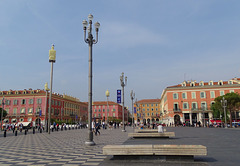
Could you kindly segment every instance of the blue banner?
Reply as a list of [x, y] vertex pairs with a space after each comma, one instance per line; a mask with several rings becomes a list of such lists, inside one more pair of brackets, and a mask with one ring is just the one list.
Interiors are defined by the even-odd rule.
[[136, 113], [136, 107], [134, 107], [134, 113]]
[[40, 108], [39, 116], [43, 115], [42, 114], [42, 110]]
[[121, 90], [117, 90], [117, 103], [120, 104], [121, 102]]

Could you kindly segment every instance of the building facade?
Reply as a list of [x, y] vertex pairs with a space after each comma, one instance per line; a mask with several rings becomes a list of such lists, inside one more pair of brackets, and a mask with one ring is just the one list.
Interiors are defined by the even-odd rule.
[[[38, 89], [34, 90], [30, 89], [28, 90], [18, 90], [0, 91], [0, 106], [5, 108], [3, 109], [7, 111], [7, 118], [6, 116], [2, 123], [16, 123], [20, 122], [24, 124], [30, 123], [34, 125], [41, 123], [45, 124], [48, 118], [49, 100], [49, 93], [43, 90]], [[81, 121], [87, 121], [87, 104], [79, 101], [79, 99], [70, 96], [57, 94], [58, 93], [52, 93], [51, 119], [68, 122]]]
[[[120, 104], [110, 101], [94, 101], [92, 107], [92, 115], [93, 119], [99, 119], [106, 122], [107, 118], [116, 119], [122, 120], [122, 106]], [[125, 106], [124, 113], [124, 120], [127, 121], [128, 112]]]
[[160, 99], [145, 99], [137, 101], [134, 104], [134, 123], [136, 124], [141, 122], [145, 124], [147, 123], [158, 122], [156, 123], [160, 122]]
[[164, 123], [170, 125], [174, 124], [176, 125], [185, 123], [192, 125], [200, 122], [203, 125], [208, 125], [213, 119], [213, 114], [210, 108], [213, 103], [214, 105], [214, 99], [219, 96], [221, 96], [227, 93], [235, 92], [240, 94], [240, 84], [236, 80], [238, 79], [231, 79], [233, 80], [223, 81], [221, 80], [217, 82], [211, 81], [207, 82], [199, 81], [201, 82], [191, 81], [184, 81], [183, 83], [173, 86], [167, 87], [163, 92], [161, 96], [160, 108], [161, 112], [161, 118]]

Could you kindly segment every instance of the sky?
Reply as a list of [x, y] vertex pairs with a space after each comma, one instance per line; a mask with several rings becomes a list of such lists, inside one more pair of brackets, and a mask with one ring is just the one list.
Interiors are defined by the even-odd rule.
[[[203, 0], [199, 1], [187, 0], [148, 0], [90, 0], [86, 1], [78, 0], [0, 0], [0, 90], [8, 90], [39, 89], [43, 89], [46, 82], [50, 85], [50, 69], [51, 65], [48, 61], [49, 51], [54, 43], [56, 52], [56, 61], [53, 68], [53, 92], [70, 95], [78, 98], [84, 102], [88, 102], [88, 45], [84, 41], [82, 21], [90, 14], [94, 15], [93, 23], [98, 21], [101, 25], [99, 31], [99, 42], [93, 46], [93, 101], [106, 101], [105, 93], [108, 88], [110, 94], [109, 100], [117, 102], [117, 89], [121, 89], [120, 76], [123, 71], [127, 78], [127, 83], [125, 87], [125, 106], [131, 107], [130, 90], [135, 92], [135, 100], [160, 98], [162, 92], [166, 87], [181, 84], [184, 80], [209, 81], [229, 80], [240, 75], [240, 67], [239, 63], [240, 57], [240, 0]], [[96, 37], [95, 30], [93, 36]]]

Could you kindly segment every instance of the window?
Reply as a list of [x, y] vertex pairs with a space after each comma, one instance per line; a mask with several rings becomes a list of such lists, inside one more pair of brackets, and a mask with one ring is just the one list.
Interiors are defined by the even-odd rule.
[[154, 113], [151, 113], [152, 116], [154, 116]]
[[178, 103], [174, 103], [174, 111], [178, 111], [179, 109]]
[[97, 112], [96, 108], [94, 111], [95, 112]]
[[150, 113], [147, 113], [147, 116], [150, 116]]
[[178, 99], [178, 93], [173, 93], [173, 99]]
[[154, 108], [152, 108], [151, 111], [154, 111]]
[[202, 80], [199, 84], [200, 86], [204, 86], [204, 82]]
[[5, 104], [8, 105], [10, 105], [10, 100], [5, 100]]
[[206, 98], [205, 92], [200, 92], [200, 98]]
[[13, 100], [13, 105], [17, 105], [18, 104], [18, 100], [14, 99], [16, 100]]
[[158, 111], [158, 108], [154, 109], [157, 111]]
[[[58, 101], [56, 99], [55, 101], [55, 105], [57, 106], [58, 105]], [[42, 104], [40, 103], [39, 103], [37, 104]], [[38, 98], [38, 100], [39, 100], [39, 99]]]
[[197, 110], [197, 102], [192, 102], [192, 110]]
[[143, 111], [145, 111], [145, 108], [143, 108]]
[[210, 85], [212, 86], [213, 85], [213, 81], [210, 81], [209, 84]]
[[158, 104], [155, 105], [158, 106]]
[[105, 109], [103, 109], [103, 112], [105, 112]]
[[150, 105], [153, 107], [153, 104]]
[[224, 95], [224, 91], [220, 91], [220, 96], [223, 96]]
[[187, 99], [187, 95], [184, 91], [184, 93], [182, 93], [182, 97], [183, 99]]
[[229, 81], [229, 84], [232, 85], [234, 83], [231, 81]]
[[21, 108], [21, 109], [20, 113], [23, 114], [25, 114], [25, 108]]
[[201, 102], [201, 108], [202, 110], [206, 110], [206, 102]]
[[[42, 99], [40, 98], [41, 99], [37, 99], [37, 104], [41, 104], [42, 103]], [[56, 100], [56, 102], [57, 102], [57, 101]], [[56, 103], [56, 105], [57, 105], [57, 104]]]
[[188, 104], [189, 103], [185, 102], [183, 104], [183, 109], [188, 109]]
[[147, 108], [147, 111], [149, 111], [149, 108]]
[[101, 109], [97, 110], [100, 112], [101, 112]]
[[112, 109], [112, 111], [115, 111], [115, 109]]
[[13, 114], [16, 115], [17, 113], [17, 108], [14, 108], [13, 110]]
[[234, 90], [231, 90], [228, 92], [233, 93], [234, 93]]
[[101, 114], [98, 114], [98, 117], [101, 117]]
[[105, 117], [105, 113], [103, 113], [103, 117]]
[[115, 117], [115, 113], [113, 113], [113, 117]]
[[149, 104], [147, 104], [147, 107], [149, 107]]
[[29, 104], [33, 104], [33, 99], [29, 99]]
[[145, 104], [141, 105], [144, 107], [145, 107]]
[[196, 92], [192, 92], [191, 95], [192, 93], [192, 99], [196, 99]]
[[210, 92], [210, 97], [213, 98], [215, 98], [215, 92], [213, 91]]
[[28, 110], [28, 114], [32, 114], [33, 112], [33, 108], [29, 108]]

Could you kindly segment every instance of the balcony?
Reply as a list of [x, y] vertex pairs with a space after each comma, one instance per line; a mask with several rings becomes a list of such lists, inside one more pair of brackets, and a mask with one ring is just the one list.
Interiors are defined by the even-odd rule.
[[174, 112], [181, 112], [181, 109], [173, 109]]

